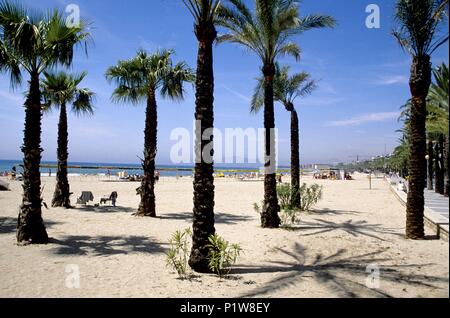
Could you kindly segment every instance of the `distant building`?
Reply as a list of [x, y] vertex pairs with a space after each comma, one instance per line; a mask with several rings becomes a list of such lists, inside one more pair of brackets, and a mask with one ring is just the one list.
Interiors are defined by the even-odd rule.
[[314, 169], [317, 170], [330, 170], [331, 168], [331, 166], [326, 164], [314, 164]]

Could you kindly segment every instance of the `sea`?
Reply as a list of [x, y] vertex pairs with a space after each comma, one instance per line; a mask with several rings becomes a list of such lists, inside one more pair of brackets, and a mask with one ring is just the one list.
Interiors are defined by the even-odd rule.
[[[128, 175], [143, 175], [142, 165], [134, 163], [130, 164], [116, 163], [103, 163], [81, 162], [68, 162], [69, 167], [68, 172], [69, 176], [90, 175], [117, 175], [121, 172], [126, 171]], [[156, 169], [159, 171], [161, 176], [166, 177], [184, 177], [193, 175], [193, 165], [157, 165]], [[216, 172], [220, 172], [225, 174], [244, 173], [251, 170], [258, 171], [262, 168], [254, 165], [248, 165], [242, 166], [232, 165], [230, 166], [216, 166], [215, 168]], [[19, 160], [0, 160], [0, 174], [11, 172], [13, 167], [15, 166], [18, 173], [22, 172], [23, 168], [21, 166], [23, 162]], [[41, 161], [41, 176], [55, 176], [57, 162], [49, 161]], [[280, 167], [280, 169], [287, 169], [287, 167]]]

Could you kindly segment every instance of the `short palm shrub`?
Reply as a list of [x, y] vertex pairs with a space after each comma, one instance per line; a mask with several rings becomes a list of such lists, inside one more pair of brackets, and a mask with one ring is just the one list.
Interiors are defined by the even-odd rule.
[[304, 211], [310, 211], [312, 207], [318, 203], [322, 198], [323, 194], [323, 187], [317, 184], [314, 184], [309, 187], [304, 183], [300, 188], [301, 198], [301, 210]]
[[300, 222], [300, 216], [299, 218], [300, 210], [292, 209], [281, 210], [280, 216], [282, 227], [289, 227], [296, 224]]
[[190, 250], [190, 244], [192, 233], [190, 228], [186, 228], [185, 230], [179, 232], [179, 230], [174, 233], [169, 241], [171, 247], [166, 255], [166, 262], [168, 267], [170, 267], [177, 272], [180, 278], [186, 278], [187, 276], [188, 262]]
[[291, 188], [290, 184], [283, 184], [277, 186], [277, 194], [281, 210], [287, 210], [292, 209], [291, 200]]
[[[323, 187], [317, 184], [309, 186], [305, 183], [300, 187], [300, 196], [301, 198], [300, 211], [310, 211], [310, 209], [322, 199], [323, 191]], [[291, 188], [290, 184], [283, 184], [278, 186], [277, 187], [277, 194], [280, 206], [283, 211], [295, 210], [291, 203]]]
[[242, 252], [242, 248], [237, 244], [231, 244], [218, 235], [216, 234], [209, 237], [209, 242], [208, 246], [209, 250], [208, 254], [209, 268], [215, 273], [221, 277], [230, 273], [232, 266], [236, 263], [237, 259]]
[[256, 213], [260, 214], [262, 213], [262, 209], [264, 205], [264, 201], [260, 201], [262, 202], [260, 204], [255, 202], [253, 205], [253, 208]]

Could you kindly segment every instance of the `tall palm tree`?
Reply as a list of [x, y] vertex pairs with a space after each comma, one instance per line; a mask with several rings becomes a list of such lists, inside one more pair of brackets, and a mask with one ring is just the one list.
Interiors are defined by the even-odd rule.
[[113, 102], [119, 102], [137, 104], [146, 100], [146, 108], [144, 154], [143, 164], [144, 176], [139, 191], [141, 198], [140, 204], [136, 215], [141, 216], [156, 217], [155, 196], [154, 190], [155, 184], [155, 162], [157, 151], [157, 105], [156, 96], [159, 90], [162, 97], [174, 100], [182, 100], [184, 97], [184, 84], [187, 82], [193, 82], [195, 76], [185, 62], [180, 62], [174, 65], [172, 61], [173, 51], [165, 50], [150, 54], [143, 50], [138, 50], [136, 57], [129, 60], [119, 61], [117, 65], [109, 68], [106, 73], [106, 78], [117, 86], [113, 93], [112, 98]]
[[204, 133], [213, 129], [214, 125], [214, 82], [213, 59], [213, 44], [217, 37], [216, 24], [219, 19], [220, 0], [182, 0], [194, 19], [194, 32], [198, 41], [197, 71], [195, 89], [196, 87], [196, 95], [195, 118], [197, 122], [195, 149], [195, 168], [193, 185], [194, 189], [193, 208], [193, 242], [189, 262], [190, 267], [197, 272], [211, 272], [208, 263], [208, 238], [215, 234], [214, 203], [215, 188], [213, 175], [214, 167], [212, 157], [214, 149], [210, 149], [209, 155], [204, 152], [209, 147], [212, 140], [203, 140]]
[[426, 128], [428, 133], [432, 133], [437, 136], [438, 145], [440, 156], [437, 157], [436, 165], [439, 169], [436, 180], [437, 184], [436, 188], [437, 192], [448, 196], [449, 177], [448, 172], [448, 156], [449, 124], [449, 73], [448, 66], [444, 63], [433, 70], [434, 81], [431, 86], [427, 105], [428, 114]]
[[403, 178], [407, 177], [408, 173], [407, 169], [409, 160], [410, 158], [409, 153], [409, 149], [410, 147], [408, 138], [405, 136], [401, 136], [403, 137], [399, 140], [400, 144], [395, 148], [393, 153], [390, 159], [390, 163], [391, 167], [395, 169], [396, 171], [400, 172], [400, 176]]
[[426, 166], [425, 158], [426, 154], [426, 117], [427, 113], [426, 100], [431, 83], [431, 54], [440, 46], [448, 40], [448, 33], [442, 37], [438, 37], [438, 29], [442, 19], [442, 13], [435, 17], [436, 10], [441, 6], [444, 0], [398, 0], [396, 7], [396, 20], [399, 28], [393, 34], [401, 45], [412, 57], [412, 63], [410, 77], [410, 90], [412, 95], [410, 121], [411, 147], [411, 156], [409, 166], [410, 179], [407, 206], [406, 237], [410, 239], [424, 239], [424, 222], [423, 218], [424, 208], [424, 185]]
[[410, 158], [410, 141], [411, 137], [410, 130], [410, 118], [411, 100], [408, 100], [405, 104], [401, 106], [401, 112], [398, 121], [403, 123], [403, 127], [395, 132], [401, 133], [401, 137], [399, 139], [399, 145], [394, 151], [393, 156], [393, 160], [398, 168], [400, 168], [401, 176], [405, 179], [409, 174], [408, 170]]
[[41, 158], [41, 120], [42, 112], [40, 82], [40, 75], [45, 71], [59, 64], [69, 66], [72, 62], [75, 45], [87, 39], [90, 35], [86, 30], [86, 24], [82, 22], [76, 27], [68, 27], [62, 14], [55, 11], [46, 15], [36, 14], [26, 9], [19, 4], [3, 0], [0, 4], [0, 69], [11, 73], [12, 85], [20, 83], [22, 72], [26, 73], [30, 76], [28, 92], [25, 103], [25, 118], [24, 139], [22, 149], [24, 155], [23, 164], [24, 168], [23, 199], [18, 218], [17, 239], [20, 244], [36, 244], [49, 242], [42, 216], [41, 209], [42, 202], [41, 195], [40, 164]]
[[228, 42], [235, 43], [248, 49], [258, 56], [262, 64], [262, 73], [264, 77], [264, 117], [265, 139], [265, 170], [264, 193], [264, 204], [261, 215], [262, 228], [278, 228], [280, 224], [279, 212], [280, 208], [277, 197], [276, 188], [276, 170], [274, 100], [273, 84], [275, 73], [275, 64], [281, 55], [290, 55], [298, 60], [300, 56], [300, 49], [298, 45], [289, 41], [295, 36], [314, 28], [333, 27], [336, 21], [330, 16], [318, 15], [310, 15], [300, 18], [298, 4], [295, 0], [255, 0], [254, 13], [240, 0], [227, 0], [228, 6], [222, 6], [220, 11], [223, 18], [218, 21], [220, 25], [228, 29], [229, 33], [218, 37], [218, 43]]
[[86, 71], [78, 75], [72, 75], [62, 71], [57, 73], [44, 73], [45, 77], [42, 84], [42, 94], [45, 102], [44, 111], [50, 111], [53, 109], [58, 109], [60, 113], [58, 128], [58, 145], [57, 149], [58, 165], [55, 191], [52, 202], [52, 207], [60, 207], [71, 208], [70, 199], [70, 187], [68, 179], [67, 165], [68, 159], [68, 133], [67, 110], [68, 104], [72, 104], [72, 110], [76, 115], [86, 114], [93, 115], [93, 103], [94, 93], [88, 89], [78, 87], [87, 74]]
[[[426, 185], [427, 189], [431, 191], [435, 188], [433, 183], [435, 172], [438, 173], [438, 168], [436, 164], [436, 153], [437, 155], [435, 144], [438, 137], [435, 131], [430, 128], [431, 119], [430, 114], [430, 103], [427, 103], [426, 133], [426, 148], [427, 153], [425, 157], [428, 161], [426, 170], [427, 178]], [[410, 140], [411, 136], [410, 135], [410, 123], [411, 115], [412, 101], [410, 98], [401, 108], [401, 113], [399, 121], [403, 121], [404, 125], [404, 129], [397, 131], [403, 133], [403, 136]], [[410, 154], [407, 155], [410, 157]]]
[[[291, 115], [291, 125], [290, 129], [291, 137], [291, 206], [294, 208], [300, 208], [301, 204], [300, 189], [300, 165], [299, 142], [299, 124], [298, 115], [294, 105], [295, 99], [311, 94], [316, 87], [316, 82], [310, 78], [309, 74], [305, 72], [293, 74], [291, 77], [289, 73], [290, 68], [286, 66], [280, 69], [276, 64], [276, 73], [274, 79], [274, 97], [275, 101], [281, 102], [286, 109]], [[264, 84], [265, 80], [261, 76], [258, 81], [251, 103], [251, 110], [254, 114], [260, 111], [264, 104]]]

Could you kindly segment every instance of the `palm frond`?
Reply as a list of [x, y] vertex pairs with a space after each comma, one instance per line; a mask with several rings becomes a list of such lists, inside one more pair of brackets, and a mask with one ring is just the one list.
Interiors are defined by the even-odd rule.
[[[311, 94], [317, 87], [317, 83], [313, 80], [311, 78], [309, 74], [305, 72], [297, 73], [290, 76], [290, 68], [287, 66], [280, 68], [278, 64], [276, 66], [276, 71], [273, 84], [274, 88], [274, 99], [282, 104], [286, 107], [288, 105], [293, 105], [297, 98], [304, 97]], [[262, 108], [264, 101], [264, 77], [257, 78], [257, 83], [251, 103], [251, 113], [257, 113]]]
[[174, 100], [182, 100], [184, 97], [184, 83], [193, 83], [195, 79], [194, 71], [184, 62], [180, 62], [174, 66], [172, 60], [173, 50], [160, 50], [152, 54], [144, 50], [139, 49], [135, 57], [129, 60], [119, 61], [117, 65], [109, 68], [106, 73], [106, 77], [110, 83], [114, 83], [116, 87], [112, 96], [112, 102], [137, 104], [147, 99], [148, 95], [150, 91], [155, 93], [159, 89], [162, 96]]
[[297, 44], [290, 41], [293, 37], [313, 28], [333, 27], [337, 22], [331, 17], [323, 15], [311, 15], [301, 18], [299, 15], [298, 3], [293, 0], [255, 0], [255, 4], [253, 13], [245, 4], [243, 0], [229, 0], [223, 2], [219, 10], [220, 14], [217, 23], [228, 31], [226, 35], [221, 35], [218, 39], [218, 43], [231, 42], [244, 47], [255, 53], [265, 64], [274, 64], [280, 55], [290, 55], [298, 60], [300, 57], [300, 50]]
[[94, 93], [90, 90], [86, 88], [81, 88], [83, 89], [78, 89], [76, 90], [73, 104], [72, 108], [72, 112], [76, 114], [78, 116], [84, 115], [88, 115], [90, 116], [94, 115], [94, 107], [93, 105], [95, 97], [95, 93]]
[[[74, 52], [74, 48], [78, 45], [84, 44], [86, 50], [90, 35], [87, 22], [83, 21], [76, 27], [67, 27], [63, 14], [55, 10], [45, 14], [27, 9], [18, 3], [6, 0], [3, 0], [0, 4], [0, 28], [1, 32], [0, 39], [8, 49], [9, 60], [14, 62], [21, 68], [25, 70], [29, 73], [38, 74], [51, 69], [58, 65], [70, 66], [72, 62]], [[14, 70], [15, 81], [18, 79], [17, 74], [17, 66]]]
[[[395, 15], [397, 26], [393, 33], [394, 36], [402, 47], [413, 56], [419, 56], [430, 55], [448, 40], [448, 32], [441, 29], [444, 13], [444, 11], [440, 9], [446, 0], [398, 0], [397, 2]], [[443, 33], [443, 35], [438, 34]]]
[[195, 20], [195, 25], [210, 24], [215, 24], [215, 21], [218, 15], [218, 11], [220, 6], [220, 0], [182, 0], [184, 4], [187, 8]]
[[264, 79], [262, 78], [258, 78], [256, 87], [255, 87], [251, 102], [251, 108], [250, 112], [257, 115], [264, 105]]
[[87, 76], [87, 72], [83, 72], [80, 74], [69, 74], [63, 71], [56, 73], [43, 72], [45, 77], [42, 81], [42, 85], [41, 85], [44, 104], [43, 108], [44, 112], [49, 112], [54, 108], [59, 108], [62, 104], [66, 105], [70, 103], [72, 104], [72, 112], [78, 115], [85, 114], [93, 115], [93, 105], [95, 94], [87, 88], [78, 89], [78, 86], [83, 80]]
[[10, 77], [10, 83], [12, 88], [19, 86], [22, 80], [22, 76], [19, 62], [17, 59], [1, 39], [1, 34], [0, 37], [0, 73], [9, 73]]

